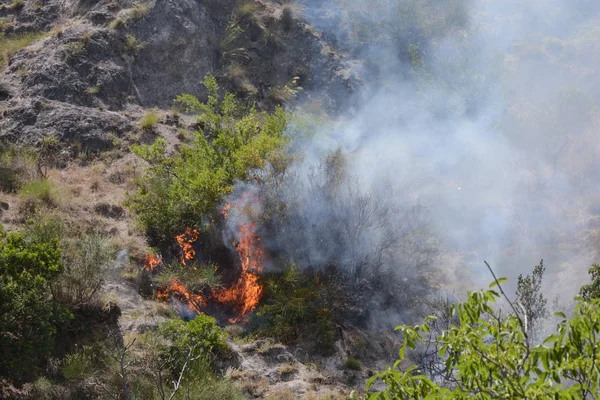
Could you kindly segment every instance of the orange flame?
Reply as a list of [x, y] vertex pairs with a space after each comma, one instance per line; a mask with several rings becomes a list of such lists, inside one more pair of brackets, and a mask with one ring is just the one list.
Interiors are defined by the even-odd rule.
[[148, 254], [144, 259], [144, 269], [151, 272], [155, 270], [162, 261], [162, 257], [151, 254]]
[[187, 261], [193, 260], [196, 254], [196, 252], [192, 244], [197, 241], [199, 237], [199, 232], [195, 229], [188, 227], [184, 233], [176, 237], [176, 239], [182, 251], [180, 258], [182, 264], [185, 265]]
[[[263, 269], [264, 251], [260, 242], [260, 238], [256, 236], [256, 225], [252, 223], [247, 223], [240, 226], [239, 231], [239, 242], [236, 246], [242, 269], [239, 278], [231, 287], [213, 292], [214, 299], [219, 302], [233, 304], [237, 317], [230, 320], [230, 322], [239, 322], [257, 307], [263, 293], [263, 289], [259, 282], [259, 276]], [[206, 299], [202, 296], [190, 292], [184, 284], [176, 278], [173, 278], [165, 289], [158, 289], [157, 294], [157, 299], [167, 302], [172, 296], [186, 304], [195, 312], [200, 313], [202, 308], [206, 306]], [[188, 261], [193, 260], [196, 254], [193, 244], [199, 237], [199, 231], [188, 227], [184, 233], [176, 237], [182, 252], [180, 258], [183, 265], [187, 265]], [[229, 218], [232, 205], [228, 203], [220, 212], [225, 218]]]
[[241, 262], [242, 270], [239, 279], [229, 288], [221, 290], [215, 293], [215, 298], [219, 301], [225, 303], [233, 303], [239, 316], [231, 320], [231, 322], [237, 322], [251, 312], [258, 306], [263, 290], [262, 286], [259, 283], [259, 275], [263, 269], [264, 250], [260, 244], [260, 240], [255, 233], [255, 224], [251, 223], [247, 223], [240, 226], [240, 240], [236, 247]]
[[182, 282], [175, 278], [173, 278], [165, 289], [158, 289], [156, 295], [157, 299], [167, 303], [170, 298], [174, 297], [188, 306], [197, 313], [201, 313], [201, 308], [206, 305], [206, 301], [202, 296], [191, 293]]

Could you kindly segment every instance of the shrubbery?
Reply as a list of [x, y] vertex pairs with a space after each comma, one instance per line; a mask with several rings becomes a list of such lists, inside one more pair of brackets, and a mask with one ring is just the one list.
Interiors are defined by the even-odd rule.
[[44, 359], [52, 351], [55, 328], [55, 323], [66, 316], [52, 300], [50, 288], [60, 275], [63, 269], [60, 250], [56, 239], [42, 242], [31, 241], [24, 234], [8, 233], [0, 227], [0, 351], [2, 355], [0, 365], [0, 376], [8, 377], [17, 381], [35, 375], [36, 369]]
[[299, 344], [317, 351], [326, 353], [331, 351], [334, 341], [338, 338], [340, 323], [351, 320], [358, 324], [365, 318], [367, 301], [364, 297], [368, 292], [368, 288], [354, 282], [351, 276], [334, 267], [328, 267], [321, 271], [303, 272], [295, 268], [289, 268], [285, 272], [267, 275], [265, 282], [265, 303], [259, 310], [256, 322], [258, 335], [273, 338], [285, 344]]
[[264, 166], [272, 152], [283, 146], [286, 142], [284, 134], [288, 116], [281, 108], [270, 114], [262, 113], [237, 101], [232, 94], [226, 93], [222, 100], [219, 96], [219, 89], [215, 79], [209, 75], [204, 81], [209, 93], [208, 99], [205, 103], [190, 95], [179, 96], [176, 101], [185, 111], [198, 113], [197, 117], [199, 129], [195, 134], [194, 144], [182, 147], [179, 153], [168, 154], [166, 142], [160, 138], [152, 146], [137, 146], [133, 148], [134, 152], [149, 164], [146, 175], [138, 181], [138, 189], [130, 198], [128, 203], [142, 225], [158, 243], [167, 244], [188, 226], [199, 227], [214, 213], [216, 207], [231, 190], [234, 181], [246, 179], [250, 170]]
[[[387, 390], [369, 395], [371, 399], [430, 398], [476, 398], [577, 399], [595, 398], [600, 392], [600, 371], [597, 367], [600, 329], [600, 300], [585, 301], [581, 299], [575, 308], [573, 318], [567, 319], [563, 313], [556, 314], [562, 319], [555, 334], [548, 336], [541, 345], [534, 347], [530, 345], [524, 320], [513, 314], [502, 318], [494, 308], [494, 304], [500, 296], [493, 288], [489, 290], [469, 293], [467, 301], [452, 305], [452, 312], [459, 320], [432, 340], [439, 351], [439, 362], [443, 376], [435, 377], [427, 376], [415, 366], [404, 370], [400, 369], [408, 348], [413, 349], [420, 343], [427, 342], [431, 344], [430, 324], [433, 317], [428, 318], [422, 325], [396, 327], [404, 336], [404, 343], [400, 350], [400, 358], [393, 367], [376, 375], [368, 381], [367, 390], [379, 379], [386, 384]], [[447, 383], [443, 386], [439, 385], [438, 377]]]

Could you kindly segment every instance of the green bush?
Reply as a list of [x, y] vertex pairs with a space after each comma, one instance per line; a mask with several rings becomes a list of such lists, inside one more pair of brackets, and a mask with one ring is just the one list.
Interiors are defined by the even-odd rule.
[[64, 315], [51, 299], [50, 287], [62, 271], [61, 253], [56, 240], [41, 243], [31, 240], [22, 234], [8, 233], [0, 227], [0, 333], [0, 351], [2, 358], [0, 365], [0, 376], [7, 377], [18, 382], [35, 374], [36, 369], [52, 350], [56, 323]]
[[159, 326], [158, 331], [159, 335], [167, 340], [169, 344], [167, 352], [182, 363], [190, 350], [192, 357], [197, 357], [205, 355], [215, 354], [227, 348], [222, 330], [217, 324], [214, 318], [203, 314], [199, 314], [192, 320], [188, 322], [181, 320], [168, 321]]
[[[387, 390], [370, 394], [369, 399], [434, 398], [469, 398], [554, 399], [593, 398], [600, 393], [600, 371], [597, 366], [600, 331], [600, 300], [584, 301], [580, 299], [574, 311], [574, 317], [568, 320], [562, 312], [555, 315], [561, 318], [556, 333], [547, 337], [540, 346], [532, 347], [528, 342], [526, 324], [514, 314], [500, 317], [492, 306], [500, 296], [494, 289], [492, 284], [490, 290], [469, 293], [467, 301], [452, 305], [453, 315], [458, 316], [458, 322], [442, 332], [435, 340], [431, 340], [429, 323], [434, 317], [429, 317], [423, 325], [396, 327], [404, 335], [404, 342], [400, 350], [400, 359], [391, 368], [374, 376], [368, 381], [367, 391], [378, 379], [387, 385]], [[419, 344], [424, 342], [433, 347], [440, 359], [435, 360], [446, 373], [439, 377], [448, 379], [449, 385], [441, 386], [413, 366], [405, 370], [398, 369], [405, 359], [407, 348], [414, 349]]]
[[182, 146], [179, 153], [167, 154], [166, 140], [159, 138], [152, 146], [134, 146], [132, 150], [149, 164], [146, 174], [137, 183], [138, 189], [129, 199], [127, 204], [150, 235], [159, 245], [169, 245], [175, 236], [189, 227], [198, 227], [214, 213], [216, 207], [231, 190], [234, 181], [248, 178], [250, 170], [263, 167], [273, 152], [283, 146], [286, 141], [284, 133], [288, 118], [287, 114], [280, 108], [271, 114], [257, 112], [253, 107], [248, 108], [238, 102], [232, 94], [227, 93], [221, 101], [218, 94], [219, 89], [214, 77], [208, 75], [204, 82], [210, 94], [205, 104], [192, 95], [180, 95], [176, 101], [185, 111], [198, 113], [197, 119], [201, 130], [195, 133], [194, 143], [189, 146]]
[[149, 131], [154, 129], [154, 128], [159, 121], [160, 120], [158, 114], [154, 111], [149, 111], [140, 119], [139, 123], [139, 127], [143, 130]]
[[67, 355], [64, 360], [64, 364], [62, 372], [65, 378], [71, 380], [81, 380], [87, 377], [93, 369], [93, 361], [89, 347], [85, 346], [77, 352]]
[[71, 309], [77, 308], [94, 301], [102, 286], [105, 274], [115, 256], [118, 249], [114, 241], [110, 238], [96, 234], [92, 234], [76, 238], [63, 240], [64, 254], [64, 262], [67, 267], [65, 271], [52, 285], [52, 292], [55, 300]]
[[361, 368], [361, 364], [360, 360], [357, 359], [352, 357], [348, 357], [344, 362], [344, 368], [354, 370], [360, 370]]
[[293, 267], [280, 274], [274, 274], [267, 277], [265, 288], [265, 303], [259, 310], [258, 315], [259, 319], [258, 332], [261, 336], [273, 338], [281, 343], [288, 344], [308, 343], [316, 348], [316, 350], [327, 351], [332, 348], [335, 337], [335, 321], [333, 316], [332, 305], [326, 293], [329, 282], [320, 274], [304, 274]]
[[593, 281], [589, 284], [582, 286], [581, 291], [580, 289], [580, 294], [585, 300], [600, 299], [600, 265], [594, 264], [589, 270], [589, 274]]

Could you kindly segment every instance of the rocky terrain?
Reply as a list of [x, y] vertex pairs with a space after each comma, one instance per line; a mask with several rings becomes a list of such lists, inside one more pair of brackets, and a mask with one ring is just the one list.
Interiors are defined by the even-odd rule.
[[5, 139], [34, 143], [44, 137], [57, 137], [85, 151], [111, 149], [115, 138], [124, 138], [136, 129], [135, 122], [146, 108], [170, 109], [176, 96], [187, 92], [202, 98], [205, 94], [201, 83], [206, 73], [213, 73], [225, 89], [251, 96], [259, 106], [268, 108], [301, 95], [316, 98], [331, 110], [336, 107], [334, 100], [340, 92], [353, 90], [360, 82], [346, 61], [331, 48], [311, 26], [304, 22], [298, 9], [288, 5], [262, 1], [243, 3], [187, 0], [138, 3], [115, 1], [50, 1], [26, 1], [18, 8], [4, 6], [0, 11], [4, 33], [14, 35], [35, 35], [31, 44], [6, 58], [7, 65], [0, 78], [0, 136]]

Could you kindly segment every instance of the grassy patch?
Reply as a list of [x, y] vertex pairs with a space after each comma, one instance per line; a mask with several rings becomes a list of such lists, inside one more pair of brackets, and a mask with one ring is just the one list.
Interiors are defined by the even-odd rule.
[[25, 33], [12, 36], [7, 36], [3, 34], [0, 34], [0, 68], [4, 68], [9, 62], [10, 58], [13, 54], [29, 45], [32, 42], [44, 36], [40, 33]]
[[154, 111], [149, 111], [140, 119], [139, 124], [139, 126], [142, 130], [149, 131], [153, 130], [156, 125], [159, 121], [159, 117], [157, 113]]
[[149, 11], [147, 4], [137, 3], [132, 6], [132, 8], [127, 11], [127, 15], [129, 19], [138, 20], [146, 17]]
[[135, 36], [131, 35], [127, 35], [124, 46], [124, 50], [127, 52], [131, 54], [136, 54], [144, 47], [144, 43], [137, 39]]
[[47, 205], [53, 207], [57, 205], [57, 196], [56, 191], [54, 187], [51, 182], [45, 179], [37, 179], [31, 181], [27, 183], [19, 190], [19, 194], [23, 197], [27, 199], [31, 199], [38, 200]]
[[100, 88], [96, 86], [92, 86], [94, 87], [89, 87], [86, 91], [87, 94], [90, 95], [94, 95], [99, 93], [100, 92]]

